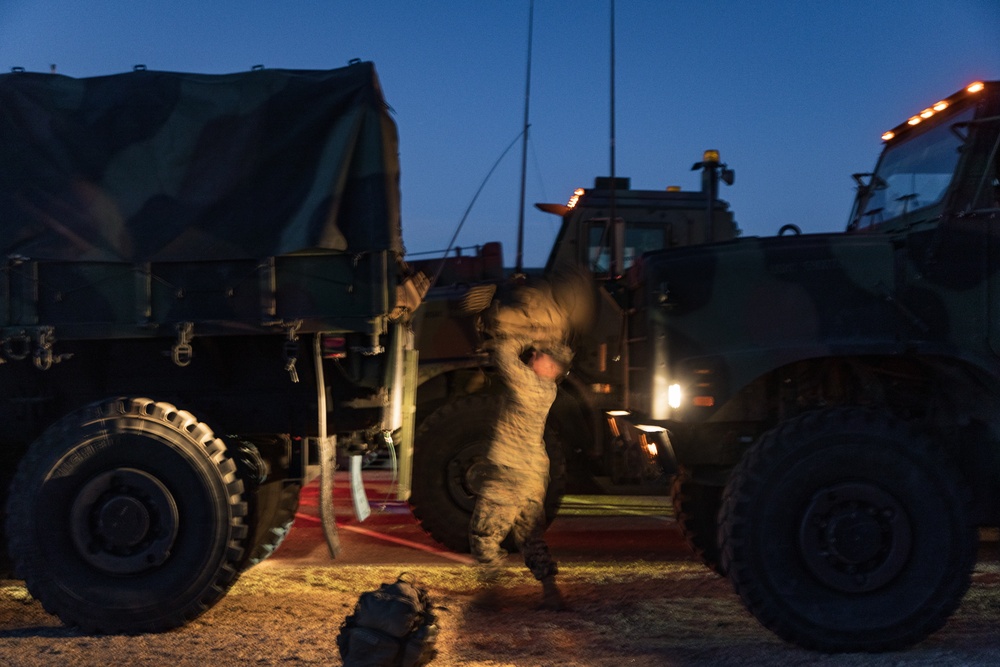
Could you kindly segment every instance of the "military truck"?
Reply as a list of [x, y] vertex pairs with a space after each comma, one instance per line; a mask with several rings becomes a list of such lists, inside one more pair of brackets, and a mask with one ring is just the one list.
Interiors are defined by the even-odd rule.
[[628, 342], [623, 334], [625, 289], [622, 277], [641, 252], [735, 238], [740, 232], [727, 202], [717, 197], [719, 182], [733, 183], [733, 171], [721, 162], [717, 151], [708, 151], [692, 169], [701, 171], [702, 189], [688, 192], [674, 186], [661, 190], [632, 189], [630, 178], [597, 178], [593, 189], [577, 189], [567, 204], [537, 204], [539, 209], [561, 217], [561, 226], [545, 267], [514, 276], [514, 269], [505, 269], [499, 243], [486, 243], [471, 254], [408, 262], [431, 278], [434, 284], [415, 320], [419, 361], [416, 402], [417, 429], [412, 456], [400, 455], [401, 492], [426, 532], [453, 551], [468, 552], [468, 524], [482, 478], [484, 459], [502, 392], [484, 349], [479, 317], [494, 299], [504, 300], [504, 291], [524, 279], [553, 277], [571, 271], [582, 277], [590, 296], [578, 299], [595, 303], [593, 325], [577, 333], [573, 345], [575, 356], [572, 373], [563, 381], [550, 414], [545, 440], [551, 463], [551, 481], [545, 507], [551, 521], [566, 490], [593, 493], [669, 493], [668, 479], [647, 446], [610, 430], [605, 411], [622, 406], [627, 390]]
[[20, 70], [0, 76], [0, 210], [3, 270], [0, 276], [0, 473], [6, 504], [6, 547], [30, 594], [69, 625], [100, 632], [153, 632], [182, 625], [220, 600], [240, 573], [273, 552], [293, 522], [300, 486], [320, 475], [324, 523], [332, 552], [337, 548], [330, 493], [335, 444], [387, 440], [401, 427], [403, 367], [413, 340], [406, 319], [416, 305], [401, 259], [397, 139], [372, 63], [357, 62], [330, 71], [262, 69], [218, 76], [137, 69], [128, 73], [80, 79]]
[[627, 336], [630, 342], [628, 414], [615, 416], [618, 429], [655, 428], [663, 455], [677, 458], [686, 487], [678, 511], [691, 537], [727, 577], [751, 613], [779, 636], [806, 647], [832, 652], [888, 650], [918, 642], [943, 625], [967, 591], [977, 554], [978, 528], [1000, 525], [1000, 300], [1000, 82], [978, 82], [920, 111], [883, 136], [884, 147], [872, 173], [854, 174], [858, 190], [846, 232], [745, 238], [644, 254], [632, 268]]

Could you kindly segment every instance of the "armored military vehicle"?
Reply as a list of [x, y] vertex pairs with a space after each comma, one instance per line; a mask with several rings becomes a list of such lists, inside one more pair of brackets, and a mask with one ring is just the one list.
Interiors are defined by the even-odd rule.
[[845, 233], [751, 237], [649, 253], [632, 266], [631, 294], [628, 416], [616, 415], [617, 429], [655, 429], [662, 456], [675, 456], [685, 484], [678, 509], [690, 538], [729, 579], [751, 613], [784, 639], [825, 651], [869, 651], [899, 648], [917, 642], [944, 624], [964, 596], [976, 558], [978, 527], [1000, 525], [1000, 300], [1000, 82], [976, 83], [925, 108], [883, 136], [884, 148], [872, 173], [855, 174], [858, 195]]
[[[329, 498], [334, 442], [385, 441], [400, 425], [404, 357], [411, 338], [405, 319], [417, 302], [406, 297], [399, 214], [397, 138], [371, 62], [333, 70], [264, 70], [211, 76], [145, 70], [85, 79], [17, 71], [0, 76], [0, 211], [3, 270], [0, 274], [0, 484], [7, 508], [6, 539], [15, 572], [49, 612], [90, 632], [158, 631], [184, 624], [221, 599], [240, 572], [272, 553], [293, 522], [300, 486], [319, 475]], [[336, 547], [332, 510], [327, 506], [324, 521], [333, 551]]]
[[414, 322], [420, 359], [416, 394], [417, 428], [412, 456], [401, 454], [401, 491], [428, 534], [455, 551], [468, 551], [468, 523], [482, 477], [484, 458], [502, 393], [490, 366], [479, 325], [481, 313], [512, 284], [537, 277], [550, 278], [572, 272], [589, 293], [578, 300], [595, 304], [593, 322], [573, 340], [575, 355], [572, 373], [563, 381], [549, 418], [546, 438], [552, 477], [545, 507], [551, 520], [566, 489], [596, 493], [669, 493], [669, 481], [647, 445], [624, 439], [608, 427], [605, 411], [622, 406], [627, 391], [629, 347], [623, 332], [625, 298], [622, 277], [644, 251], [733, 239], [740, 233], [728, 204], [717, 196], [719, 182], [733, 183], [733, 171], [719, 159], [718, 151], [708, 151], [693, 168], [701, 172], [702, 188], [696, 191], [631, 189], [630, 178], [597, 178], [593, 189], [578, 189], [566, 204], [538, 204], [539, 209], [560, 216], [562, 222], [545, 268], [525, 271], [526, 277], [505, 269], [499, 243], [487, 243], [471, 255], [409, 262], [436, 280]]

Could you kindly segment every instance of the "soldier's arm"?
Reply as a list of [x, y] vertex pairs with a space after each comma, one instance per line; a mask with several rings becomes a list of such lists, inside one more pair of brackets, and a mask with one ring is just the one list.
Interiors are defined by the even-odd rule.
[[523, 383], [533, 379], [534, 373], [529, 367], [520, 360], [520, 356], [529, 344], [528, 340], [517, 337], [504, 337], [496, 341], [493, 360], [498, 371], [508, 383]]

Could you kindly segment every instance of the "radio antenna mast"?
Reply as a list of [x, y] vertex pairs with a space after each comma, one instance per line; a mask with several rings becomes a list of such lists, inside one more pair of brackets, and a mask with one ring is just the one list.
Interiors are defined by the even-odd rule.
[[[616, 152], [615, 85], [615, 0], [610, 0], [610, 143], [610, 205], [609, 222], [613, 230], [616, 220]], [[613, 252], [611, 269], [612, 276], [623, 267], [614, 266], [615, 260]]]
[[524, 218], [526, 180], [526, 166], [529, 132], [529, 112], [531, 69], [532, 41], [533, 29], [533, 14], [534, 0], [529, 1], [528, 47], [523, 129], [522, 134], [522, 148], [519, 216], [516, 254], [515, 273], [519, 274], [523, 273], [523, 252]]

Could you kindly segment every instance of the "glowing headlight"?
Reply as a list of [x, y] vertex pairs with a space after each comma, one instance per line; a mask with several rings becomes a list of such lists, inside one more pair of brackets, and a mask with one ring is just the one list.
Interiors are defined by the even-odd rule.
[[677, 409], [681, 406], [682, 400], [682, 391], [680, 385], [675, 383], [668, 386], [667, 397], [668, 405], [673, 409]]

